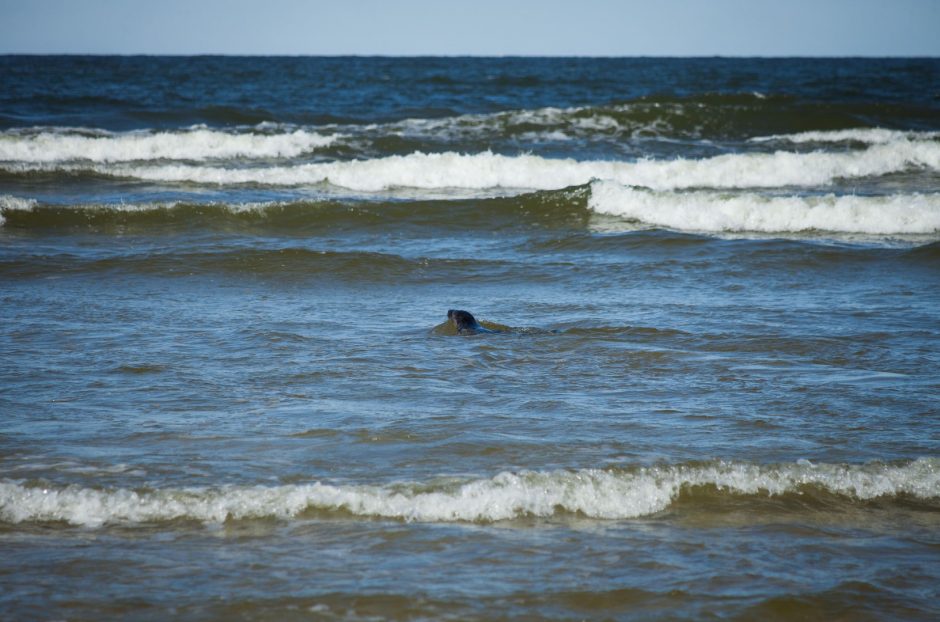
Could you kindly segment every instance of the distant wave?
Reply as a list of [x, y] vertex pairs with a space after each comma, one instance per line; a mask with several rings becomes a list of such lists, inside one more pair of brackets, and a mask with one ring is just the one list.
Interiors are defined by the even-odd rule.
[[494, 139], [511, 139], [563, 141], [580, 138], [616, 137], [620, 139], [665, 136], [680, 136], [700, 133], [696, 127], [689, 127], [685, 115], [678, 111], [667, 111], [656, 106], [656, 111], [651, 114], [650, 104], [627, 104], [611, 106], [562, 108], [554, 107], [513, 110], [490, 113], [467, 114], [438, 118], [410, 118], [384, 124], [371, 124], [361, 128], [361, 134], [379, 136], [386, 134], [417, 138], [455, 140]]
[[692, 232], [741, 232], [790, 233], [812, 231], [876, 234], [931, 234], [940, 232], [940, 194], [921, 194], [878, 196], [766, 196], [754, 193], [729, 194], [711, 191], [675, 192], [660, 192], [625, 186], [612, 182], [596, 182], [591, 185], [588, 207], [598, 213], [618, 216], [650, 225]]
[[277, 133], [260, 133], [252, 131], [224, 131], [198, 127], [185, 130], [161, 132], [140, 131], [123, 133], [113, 133], [100, 130], [73, 130], [50, 128], [28, 131], [20, 130], [0, 133], [0, 161], [30, 163], [47, 163], [84, 161], [100, 163], [163, 160], [200, 160], [215, 159], [295, 157], [332, 144], [338, 137], [300, 129]]
[[453, 226], [457, 220], [461, 229], [492, 226], [496, 219], [515, 222], [521, 217], [520, 208], [543, 221], [568, 221], [573, 215], [587, 217], [586, 200], [590, 191], [588, 185], [570, 189], [530, 193], [508, 197], [481, 196], [477, 193], [465, 193], [477, 199], [472, 205], [448, 195], [447, 200], [424, 197], [419, 201], [392, 198], [388, 200], [349, 199], [337, 200], [327, 195], [286, 201], [236, 202], [208, 201], [103, 202], [99, 203], [53, 204], [11, 195], [0, 195], [0, 224], [21, 228], [68, 227], [126, 227], [177, 226], [181, 228], [241, 225], [280, 228], [372, 227], [409, 219], [429, 225]]
[[[884, 111], [870, 105], [816, 105], [805, 103], [795, 106], [791, 98], [753, 94], [703, 96], [688, 98], [642, 98], [627, 102], [596, 106], [548, 107], [432, 118], [411, 118], [384, 124], [370, 124], [361, 128], [365, 133], [389, 133], [413, 137], [431, 137], [468, 140], [476, 138], [556, 140], [615, 138], [619, 140], [646, 139], [684, 140], [713, 139], [749, 139], [754, 142], [888, 142], [899, 139], [924, 140], [937, 138], [938, 132], [892, 130], [873, 127], [845, 128], [859, 123], [859, 117], [879, 119]], [[754, 136], [758, 132], [766, 132], [769, 128], [777, 133], [769, 136]]]
[[[614, 95], [633, 90], [612, 88], [603, 95], [595, 93], [593, 105], [555, 107], [517, 108], [526, 98], [510, 97], [504, 100], [509, 109], [493, 112], [471, 112], [481, 106], [412, 106], [406, 109], [410, 118], [369, 114], [370, 104], [350, 115], [327, 102], [303, 102], [303, 98], [286, 107], [282, 92], [251, 102], [230, 101], [224, 104], [202, 100], [201, 92], [191, 101], [138, 99], [139, 93], [123, 93], [121, 97], [85, 94], [69, 96], [64, 93], [6, 93], [8, 106], [41, 111], [71, 110], [82, 119], [101, 119], [100, 110], [129, 112], [140, 122], [187, 124], [206, 123], [217, 126], [286, 124], [315, 129], [340, 128], [373, 134], [396, 133], [472, 138], [511, 139], [533, 131], [569, 137], [615, 137], [619, 140], [660, 136], [676, 139], [740, 139], [762, 134], [793, 134], [806, 131], [831, 131], [856, 126], [887, 126], [906, 124], [916, 127], [930, 123], [932, 112], [916, 101], [859, 99], [826, 101], [793, 94], [751, 91], [672, 94], [667, 92], [617, 100]], [[490, 77], [488, 87], [501, 83], [510, 92], [537, 85], [542, 92], [553, 92], [553, 85], [534, 75]], [[430, 75], [418, 80], [432, 85], [433, 90], [458, 93], [481, 85], [473, 80], [464, 83], [458, 76]], [[57, 119], [55, 112], [45, 119]], [[585, 85], [588, 93], [595, 88]], [[560, 101], [571, 101], [564, 95]]]
[[417, 521], [497, 521], [529, 516], [544, 517], [573, 512], [595, 519], [626, 519], [650, 515], [666, 509], [685, 493], [694, 490], [703, 495], [761, 497], [800, 494], [828, 495], [837, 503], [905, 497], [931, 503], [940, 497], [940, 460], [925, 457], [901, 465], [874, 463], [861, 465], [811, 464], [805, 461], [774, 465], [727, 462], [632, 468], [624, 470], [531, 471], [507, 472], [485, 479], [455, 479], [383, 485], [333, 485], [320, 483], [274, 486], [225, 486], [214, 488], [176, 488], [140, 490], [28, 485], [13, 481], [0, 481], [0, 520], [7, 523], [57, 521], [86, 526], [169, 521], [185, 518], [214, 524], [231, 519], [266, 518], [290, 519], [310, 510]]
[[398, 188], [438, 189], [445, 188], [483, 189], [496, 188], [538, 190], [557, 189], [585, 184], [594, 180], [609, 180], [661, 190], [689, 188], [756, 188], [828, 185], [839, 179], [871, 177], [920, 168], [940, 170], [940, 142], [905, 140], [870, 146], [860, 151], [799, 153], [789, 152], [729, 154], [701, 159], [618, 161], [581, 161], [570, 159], [553, 159], [532, 155], [509, 156], [485, 152], [476, 154], [442, 153], [416, 153], [363, 160], [300, 164], [291, 166], [231, 167], [178, 164], [157, 165], [8, 163], [0, 165], [0, 169], [16, 174], [44, 171], [90, 171], [96, 174], [158, 182], [184, 182], [204, 184], [257, 184], [275, 186], [313, 185], [327, 183], [347, 189], [372, 192]]
[[207, 250], [175, 248], [155, 251], [116, 253], [86, 257], [76, 254], [24, 254], [9, 258], [0, 258], [0, 278], [33, 278], [44, 275], [86, 274], [91, 275], [120, 273], [156, 275], [162, 278], [188, 277], [200, 273], [246, 277], [277, 277], [282, 283], [293, 280], [368, 284], [393, 282], [452, 283], [460, 279], [527, 279], [532, 282], [547, 281], [557, 278], [557, 271], [547, 266], [531, 266], [503, 260], [482, 258], [410, 257], [388, 252], [366, 251], [338, 251], [296, 246], [278, 248]]
[[[323, 126], [335, 131], [373, 137], [388, 135], [416, 138], [469, 141], [478, 140], [536, 140], [559, 141], [575, 139], [606, 139], [627, 140], [652, 138], [669, 140], [732, 139], [752, 139], [758, 142], [796, 137], [792, 142], [808, 142], [818, 135], [820, 142], [850, 140], [854, 138], [838, 138], [844, 131], [849, 136], [872, 132], [863, 139], [890, 140], [901, 137], [917, 140], [937, 137], [935, 132], [881, 130], [876, 127], [845, 128], [859, 125], [862, 118], [876, 124], [904, 119], [912, 113], [907, 107], [890, 105], [884, 103], [799, 101], [789, 96], [754, 93], [721, 94], [714, 93], [679, 97], [660, 95], [598, 105], [562, 107], [553, 106], [444, 116], [420, 116], [382, 123]], [[759, 136], [768, 131], [774, 132], [773, 136]]]
[[822, 143], [855, 142], [867, 144], [886, 144], [894, 142], [935, 140], [940, 139], [940, 132], [924, 132], [895, 130], [880, 128], [854, 128], [850, 129], [823, 131], [809, 131], [789, 134], [755, 137], [749, 140], [756, 142]]

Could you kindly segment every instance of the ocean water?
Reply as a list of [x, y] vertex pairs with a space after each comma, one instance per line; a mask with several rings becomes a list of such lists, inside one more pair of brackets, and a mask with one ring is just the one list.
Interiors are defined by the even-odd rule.
[[[940, 61], [933, 59], [621, 59], [0, 57], [0, 618], [28, 620], [489, 620], [512, 619], [937, 620], [940, 608]], [[466, 309], [497, 333], [458, 335], [445, 313]]]

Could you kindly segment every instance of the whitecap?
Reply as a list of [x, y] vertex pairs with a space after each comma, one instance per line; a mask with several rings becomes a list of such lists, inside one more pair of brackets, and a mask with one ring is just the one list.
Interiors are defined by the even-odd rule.
[[120, 133], [97, 131], [89, 136], [89, 131], [75, 131], [52, 129], [28, 132], [19, 131], [0, 134], [0, 161], [27, 163], [44, 163], [86, 161], [101, 163], [158, 160], [195, 160], [245, 158], [268, 158], [295, 157], [332, 144], [339, 137], [299, 129], [285, 133], [266, 133], [213, 130], [203, 127], [195, 127], [184, 130], [161, 132], [139, 131]]
[[530, 154], [511, 156], [486, 152], [474, 154], [418, 152], [366, 160], [340, 161], [282, 166], [227, 167], [184, 164], [146, 165], [91, 165], [63, 164], [47, 165], [20, 163], [0, 165], [5, 170], [24, 172], [36, 170], [91, 170], [103, 174], [154, 181], [211, 184], [259, 184], [279, 186], [315, 185], [325, 183], [352, 190], [372, 192], [398, 188], [436, 189], [491, 189], [550, 190], [585, 184], [596, 179], [662, 190], [690, 188], [755, 188], [825, 186], [838, 180], [876, 176], [918, 168], [940, 169], [940, 143], [901, 141], [875, 145], [861, 151], [796, 153], [791, 152], [728, 154], [702, 159], [689, 159], [621, 161], [584, 161], [546, 158]]
[[74, 485], [37, 487], [14, 481], [0, 481], [0, 520], [10, 523], [30, 521], [64, 521], [71, 524], [93, 526], [188, 519], [212, 524], [234, 519], [274, 517], [288, 520], [308, 510], [343, 511], [356, 516], [435, 522], [470, 521], [491, 522], [527, 516], [548, 517], [564, 511], [598, 519], [626, 519], [650, 515], [670, 507], [683, 489], [710, 486], [729, 494], [771, 496], [799, 492], [808, 485], [858, 501], [905, 494], [920, 499], [940, 498], [940, 460], [922, 457], [904, 465], [877, 463], [853, 465], [800, 462], [770, 465], [720, 461], [713, 463], [644, 467], [621, 470], [580, 469], [576, 470], [503, 472], [490, 478], [375, 485], [335, 485], [319, 483], [272, 486], [233, 486], [144, 490], [86, 488]]
[[752, 192], [734, 193], [709, 191], [665, 192], [626, 186], [613, 182], [593, 182], [587, 206], [596, 213], [616, 216], [649, 225], [690, 232], [739, 232], [792, 233], [813, 231], [883, 235], [902, 234], [932, 234], [940, 232], [940, 194], [907, 194], [883, 196], [829, 195], [819, 196], [767, 196]]

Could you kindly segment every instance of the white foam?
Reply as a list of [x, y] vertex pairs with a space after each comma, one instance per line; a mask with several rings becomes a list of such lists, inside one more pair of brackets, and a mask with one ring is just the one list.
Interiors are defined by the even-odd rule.
[[[484, 114], [469, 114], [435, 119], [413, 118], [382, 125], [374, 124], [364, 127], [368, 131], [415, 137], [457, 139], [478, 139], [489, 135], [504, 136], [512, 131], [531, 126], [536, 127], [518, 137], [524, 140], [569, 140], [573, 138], [597, 138], [598, 134], [625, 139], [643, 137], [673, 135], [677, 132], [669, 118], [683, 116], [686, 104], [664, 104], [653, 102], [632, 103], [599, 107], [546, 107], [534, 109], [510, 110]], [[650, 115], [650, 109], [663, 109], [661, 113]], [[698, 133], [697, 127], [691, 133]]]
[[926, 131], [905, 131], [880, 128], [851, 128], [842, 130], [820, 131], [810, 131], [791, 134], [775, 135], [751, 138], [751, 142], [779, 142], [802, 143], [824, 143], [855, 142], [869, 144], [886, 144], [894, 142], [915, 141], [928, 141], [940, 138], [940, 132]]
[[[72, 205], [68, 209], [79, 210], [86, 212], [121, 213], [140, 213], [172, 211], [188, 203], [177, 201], [164, 201], [166, 202], [120, 203], [95, 203]], [[226, 211], [235, 214], [249, 213], [262, 214], [267, 210], [273, 207], [282, 207], [290, 203], [279, 201], [266, 201], [264, 202], [243, 202], [239, 203], [221, 202], [206, 202], [199, 205]], [[39, 204], [35, 199], [25, 199], [8, 195], [0, 195], [0, 227], [5, 223], [2, 213], [12, 211], [30, 211], [36, 208]]]
[[831, 493], [862, 500], [906, 494], [921, 499], [940, 498], [940, 459], [922, 458], [903, 465], [871, 464], [861, 465], [812, 464], [807, 461], [778, 465], [759, 465], [729, 462], [639, 468], [625, 471], [594, 470], [504, 473], [488, 479], [439, 481], [421, 484], [335, 486], [321, 483], [302, 485], [167, 489], [147, 491], [93, 489], [75, 486], [39, 488], [12, 481], [0, 481], [0, 520], [11, 523], [30, 521], [64, 521], [75, 525], [98, 526], [111, 523], [135, 523], [187, 519], [216, 524], [231, 519], [270, 517], [291, 518], [309, 509], [346, 512], [356, 515], [420, 521], [496, 521], [525, 516], [549, 517], [563, 511], [600, 519], [623, 519], [648, 515], [666, 509], [684, 488], [710, 486], [736, 495], [775, 495], [798, 492], [805, 486], [816, 486]]
[[155, 181], [218, 184], [312, 185], [327, 182], [347, 189], [372, 192], [397, 188], [439, 189], [446, 188], [479, 189], [504, 188], [532, 190], [547, 190], [585, 184], [595, 179], [616, 181], [622, 184], [665, 190], [696, 187], [738, 188], [828, 185], [841, 178], [859, 178], [903, 171], [918, 167], [940, 170], [940, 143], [901, 141], [870, 147], [862, 151], [796, 153], [790, 152], [729, 154], [703, 159], [643, 160], [634, 162], [614, 161], [578, 161], [571, 159], [551, 159], [533, 155], [508, 156], [486, 152], [476, 154], [440, 153], [416, 153], [365, 160], [313, 163], [290, 166], [241, 167], [235, 168], [183, 164], [161, 165], [100, 165], [84, 166], [73, 164], [46, 165], [22, 163], [1, 166], [12, 171], [89, 169], [104, 174]]
[[33, 199], [26, 199], [9, 195], [0, 195], [0, 227], [6, 222], [2, 212], [11, 211], [30, 211], [37, 205], [37, 201]]
[[749, 192], [733, 194], [710, 191], [676, 192], [661, 192], [624, 186], [613, 182], [593, 182], [588, 205], [593, 211], [643, 223], [677, 230], [703, 232], [737, 232], [790, 233], [812, 231], [875, 234], [940, 234], [940, 194], [921, 194], [878, 196], [766, 196]]
[[169, 132], [145, 132], [111, 133], [98, 130], [89, 136], [89, 131], [73, 131], [53, 130], [25, 133], [21, 131], [0, 133], [0, 161], [34, 163], [67, 162], [71, 161], [118, 162], [160, 160], [201, 160], [210, 159], [294, 157], [331, 144], [337, 139], [337, 135], [325, 135], [300, 129], [287, 133], [230, 132], [200, 128]]
[[491, 133], [499, 134], [516, 125], [539, 126], [548, 129], [570, 129], [571, 116], [581, 112], [583, 108], [566, 108], [547, 107], [530, 110], [513, 110], [482, 114], [469, 114], [439, 118], [411, 118], [382, 125], [372, 124], [362, 128], [372, 133], [401, 135], [414, 137], [461, 138], [467, 139]]
[[16, 210], [25, 211], [31, 210], [37, 205], [37, 201], [34, 199], [28, 199], [17, 197], [10, 195], [0, 195], [0, 211]]

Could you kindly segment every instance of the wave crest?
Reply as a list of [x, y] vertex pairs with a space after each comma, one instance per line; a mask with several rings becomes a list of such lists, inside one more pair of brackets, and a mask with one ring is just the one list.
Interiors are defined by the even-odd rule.
[[927, 501], [940, 497], [940, 460], [923, 457], [902, 465], [875, 463], [860, 465], [812, 464], [806, 461], [776, 465], [722, 462], [612, 470], [587, 469], [572, 471], [502, 473], [487, 479], [437, 481], [426, 483], [339, 486], [319, 483], [300, 485], [170, 489], [143, 491], [103, 490], [71, 486], [57, 488], [29, 486], [10, 481], [0, 482], [0, 520], [11, 523], [34, 521], [63, 521], [74, 525], [99, 526], [104, 524], [155, 522], [184, 519], [216, 524], [231, 519], [274, 517], [288, 519], [310, 510], [339, 511], [358, 516], [434, 522], [468, 521], [491, 522], [527, 516], [547, 517], [563, 513], [576, 513], [596, 519], [627, 519], [653, 514], [669, 507], [686, 489], [715, 488], [719, 494], [774, 496], [801, 492], [812, 488], [853, 501], [908, 496]]
[[286, 133], [267, 133], [224, 131], [196, 127], [181, 131], [112, 133], [99, 130], [85, 131], [65, 130], [17, 131], [0, 134], [0, 161], [31, 163], [45, 163], [87, 161], [100, 163], [161, 160], [201, 160], [214, 159], [295, 157], [332, 144], [338, 137], [299, 129]]
[[871, 146], [861, 151], [833, 153], [827, 152], [796, 153], [790, 152], [730, 154], [701, 159], [618, 161], [580, 161], [572, 159], [553, 159], [529, 154], [510, 156], [485, 152], [474, 154], [418, 152], [365, 160], [323, 162], [286, 166], [244, 167], [233, 168], [182, 164], [153, 165], [99, 164], [89, 165], [21, 162], [2, 165], [2, 169], [15, 173], [55, 170], [74, 171], [90, 170], [98, 174], [157, 182], [185, 182], [214, 185], [247, 184], [290, 186], [329, 184], [356, 191], [375, 192], [399, 188], [434, 189], [494, 189], [552, 190], [587, 184], [593, 180], [605, 180], [662, 190], [693, 188], [754, 188], [826, 186], [837, 180], [884, 175], [919, 168], [940, 170], [940, 143], [905, 140]]
[[864, 196], [766, 196], [754, 193], [726, 194], [705, 191], [685, 192], [661, 192], [626, 186], [611, 182], [596, 182], [591, 185], [591, 195], [588, 201], [589, 208], [598, 213], [617, 216], [650, 225], [685, 231], [706, 232], [737, 232], [792, 233], [815, 231], [880, 235], [905, 234], [934, 234], [940, 232], [940, 194], [917, 194], [868, 197]]
[[822, 131], [810, 131], [779, 135], [764, 136], [751, 138], [751, 142], [785, 142], [798, 144], [805, 143], [827, 143], [854, 142], [866, 144], [886, 144], [894, 142], [915, 141], [928, 141], [940, 138], [940, 132], [894, 130], [882, 128], [851, 128], [847, 129]]

